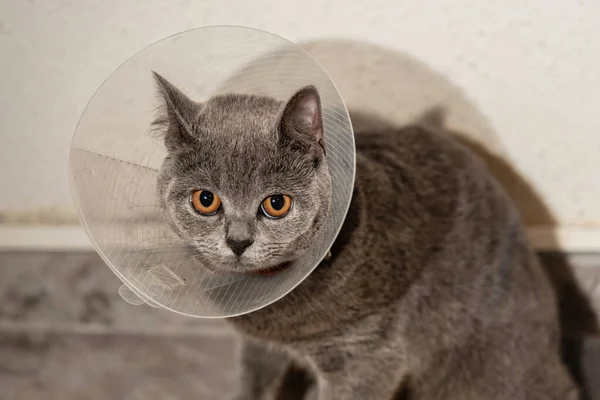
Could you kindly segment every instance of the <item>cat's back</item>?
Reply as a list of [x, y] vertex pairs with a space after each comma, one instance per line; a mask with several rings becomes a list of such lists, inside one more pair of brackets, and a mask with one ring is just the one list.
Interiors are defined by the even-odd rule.
[[[440, 301], [440, 306], [447, 300], [465, 302], [469, 316], [503, 315], [500, 311], [511, 309], [508, 316], [523, 304], [532, 304], [532, 312], [550, 319], [554, 319], [553, 301], [549, 283], [531, 249], [519, 214], [507, 195], [480, 159], [448, 134], [415, 126], [400, 129], [356, 135], [357, 153], [357, 185], [365, 189], [370, 219], [376, 221], [368, 228], [375, 232], [378, 225], [394, 233], [380, 254], [391, 254], [401, 260], [397, 265], [404, 273], [414, 267], [413, 283], [421, 283], [438, 294], [430, 297]], [[411, 250], [397, 255], [395, 247]]]
[[[482, 187], [488, 185], [489, 180], [485, 170], [481, 172], [479, 162], [453, 138], [418, 125], [412, 125], [406, 127], [376, 131], [356, 133], [357, 164], [356, 185], [362, 192], [366, 200], [364, 206], [370, 210], [366, 225], [370, 225], [373, 221], [385, 221], [385, 229], [395, 234], [391, 241], [400, 246], [413, 246], [426, 252], [442, 238], [457, 222], [456, 216], [463, 198], [472, 197], [484, 202], [490, 199], [497, 203], [497, 196], [477, 192]], [[469, 183], [475, 181], [481, 183], [478, 188], [471, 188]], [[369, 229], [377, 230], [375, 222]]]
[[[388, 310], [396, 318], [393, 331], [408, 344], [417, 376], [421, 374], [423, 381], [433, 381], [451, 371], [482, 371], [495, 362], [485, 360], [508, 360], [530, 375], [527, 379], [538, 379], [535, 359], [547, 359], [552, 378], [544, 381], [548, 390], [565, 393], [573, 388], [558, 358], [558, 325], [555, 298], [548, 280], [530, 246], [517, 210], [481, 160], [448, 134], [416, 126], [394, 130], [357, 134], [357, 186], [365, 188], [371, 233], [383, 229], [394, 233], [384, 237], [375, 257], [386, 261], [386, 265], [397, 271], [396, 286], [407, 288], [402, 293]], [[424, 398], [443, 398], [447, 387], [431, 385], [420, 389]], [[467, 379], [461, 391], [488, 394], [487, 387], [477, 388], [472, 380]], [[433, 358], [443, 352], [450, 361], [445, 365], [437, 364]], [[506, 378], [497, 382], [499, 387], [507, 388], [511, 381], [508, 373]], [[532, 383], [526, 387], [533, 392], [547, 390]]]
[[439, 223], [449, 222], [454, 226], [464, 223], [474, 226], [489, 223], [497, 219], [508, 220], [510, 216], [519, 219], [515, 208], [502, 188], [491, 174], [483, 161], [459, 142], [456, 137], [444, 131], [431, 129], [418, 125], [410, 125], [405, 127], [371, 132], [357, 132], [356, 137], [357, 161], [357, 185], [367, 190], [380, 192], [380, 196], [371, 196], [369, 203], [373, 205], [380, 201], [389, 204], [381, 210], [389, 214], [401, 214], [403, 210], [411, 208], [420, 213], [405, 216], [404, 221], [415, 223], [428, 215]]
[[472, 155], [459, 144], [456, 139], [445, 133], [432, 130], [420, 125], [410, 125], [405, 127], [383, 129], [378, 131], [360, 131], [355, 133], [356, 147], [359, 161], [366, 161], [388, 166], [390, 171], [394, 169], [410, 168], [415, 172], [416, 170], [435, 169], [452, 165], [454, 169], [463, 167], [473, 161]]

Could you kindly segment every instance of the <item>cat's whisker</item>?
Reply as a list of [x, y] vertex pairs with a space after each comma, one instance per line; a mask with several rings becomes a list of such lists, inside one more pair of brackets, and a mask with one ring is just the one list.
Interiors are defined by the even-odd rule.
[[190, 248], [178, 248], [172, 249], [168, 248], [164, 249], [158, 248], [148, 248], [148, 249], [128, 251], [124, 253], [129, 254], [142, 254], [151, 255], [160, 254], [189, 253]]
[[145, 249], [149, 249], [166, 248], [164, 249], [173, 248], [193, 248], [195, 247], [185, 243], [158, 243], [154, 244], [151, 242], [138, 242], [137, 245], [146, 245]]
[[136, 247], [136, 250], [128, 250], [127, 252], [133, 253], [134, 252], [139, 252], [141, 253], [145, 251], [162, 250], [168, 251], [169, 250], [178, 250], [193, 249], [193, 247], [191, 246], [185, 246], [181, 245], [183, 246], [156, 246], [140, 247]]
[[195, 253], [197, 254], [189, 254], [183, 257], [179, 257], [170, 259], [161, 259], [160, 262], [166, 263], [177, 262], [186, 261], [194, 259], [198, 259], [196, 258], [203, 255], [199, 253]]
[[[146, 244], [151, 244], [153, 243], [161, 245], [186, 245], [182, 240], [171, 237], [165, 236], [163, 237], [157, 237], [149, 238], [141, 240], [138, 240], [135, 244], [139, 245]], [[163, 240], [163, 239], [167, 239], [168, 240]], [[171, 242], [168, 241], [170, 240]]]
[[126, 208], [135, 208], [150, 207], [154, 207], [158, 209], [160, 209], [160, 205], [156, 204], [138, 204], [134, 205], [131, 205]]

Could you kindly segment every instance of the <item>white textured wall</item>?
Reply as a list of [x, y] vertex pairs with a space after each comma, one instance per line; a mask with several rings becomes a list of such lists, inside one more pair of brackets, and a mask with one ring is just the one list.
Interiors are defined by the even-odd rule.
[[[351, 106], [400, 122], [433, 103], [445, 103], [451, 110], [450, 123], [491, 147], [525, 176], [549, 207], [562, 227], [600, 229], [600, 3], [596, 0], [543, 0], [491, 2], [476, 0], [436, 1], [432, 0], [306, 1], [173, 0], [153, 1], [82, 0], [0, 0], [0, 212], [22, 212], [26, 215], [69, 213], [70, 201], [67, 177], [68, 144], [81, 112], [97, 87], [120, 64], [138, 50], [166, 36], [189, 28], [218, 24], [239, 24], [264, 29], [305, 44], [330, 71]], [[516, 187], [515, 196], [526, 203], [529, 194]], [[544, 217], [529, 217], [530, 223], [546, 224]], [[536, 213], [537, 204], [524, 205], [525, 212]]]

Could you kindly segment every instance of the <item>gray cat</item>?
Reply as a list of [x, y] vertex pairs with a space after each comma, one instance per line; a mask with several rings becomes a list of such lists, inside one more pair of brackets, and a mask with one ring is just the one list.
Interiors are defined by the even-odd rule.
[[[321, 400], [392, 400], [571, 399], [578, 399], [578, 390], [559, 358], [559, 331], [554, 293], [527, 241], [519, 215], [481, 162], [449, 137], [414, 125], [393, 131], [357, 135], [357, 175], [350, 211], [330, 256], [307, 279], [288, 295], [264, 309], [229, 320], [244, 336], [242, 388], [235, 399], [244, 400], [302, 398], [303, 394]], [[233, 94], [218, 96], [199, 105], [161, 77], [155, 75], [165, 105], [155, 124], [162, 133], [169, 153], [159, 174], [159, 197], [174, 230], [191, 244], [207, 266], [250, 273], [268, 268], [281, 268], [302, 255], [315, 239], [329, 208], [330, 190], [319, 95], [314, 87], [301, 88], [286, 104], [269, 98]], [[291, 372], [310, 370], [307, 386], [294, 393], [287, 388]]]

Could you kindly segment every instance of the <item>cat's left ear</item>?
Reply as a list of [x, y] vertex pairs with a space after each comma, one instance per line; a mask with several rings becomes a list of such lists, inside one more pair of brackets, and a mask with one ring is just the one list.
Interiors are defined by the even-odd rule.
[[286, 105], [281, 117], [279, 124], [280, 135], [282, 140], [289, 140], [304, 145], [310, 153], [319, 158], [325, 155], [325, 149], [323, 141], [323, 125], [320, 96], [316, 88], [311, 85], [301, 89], [293, 95]]

